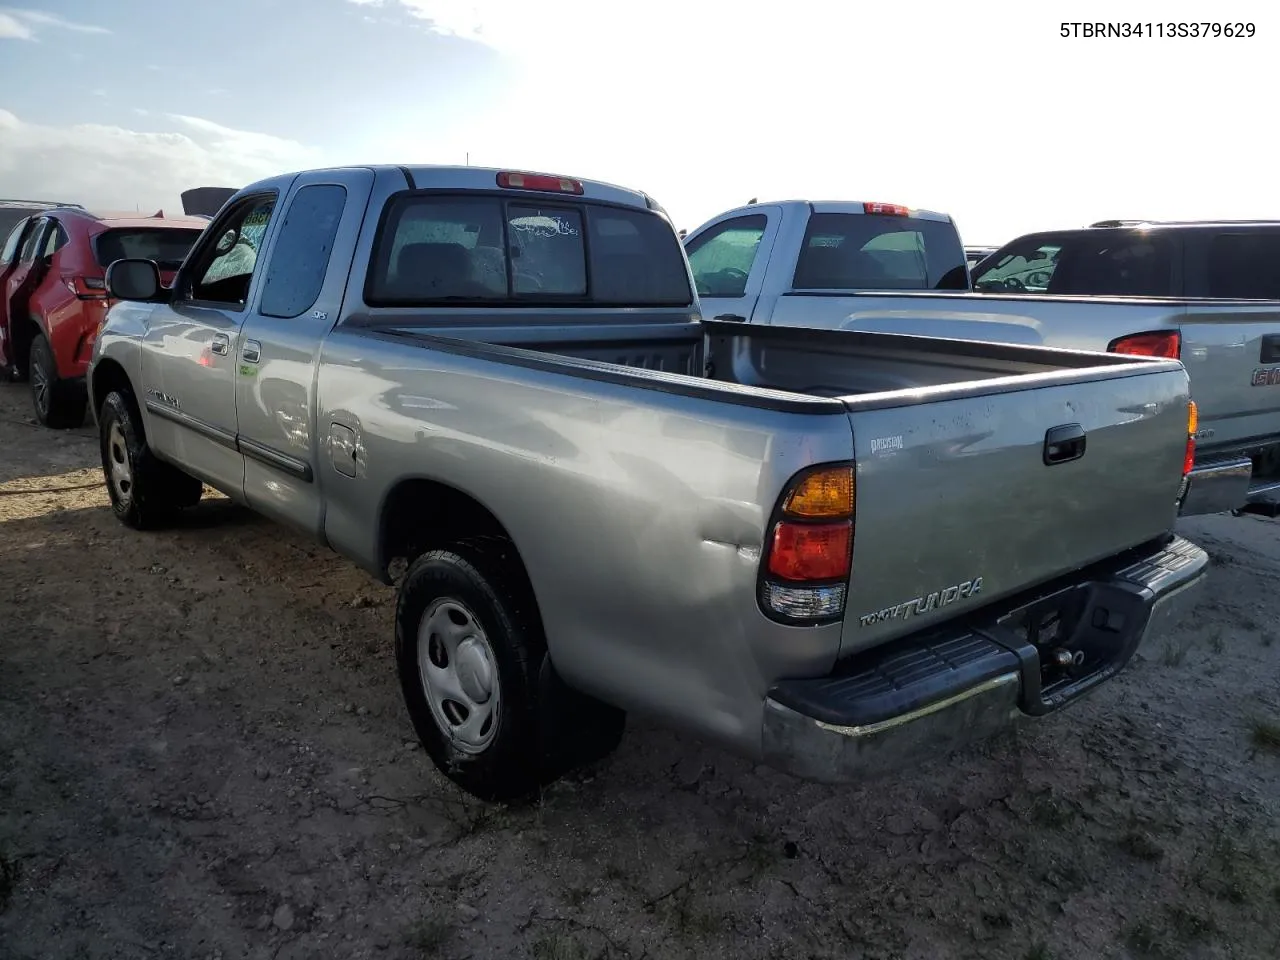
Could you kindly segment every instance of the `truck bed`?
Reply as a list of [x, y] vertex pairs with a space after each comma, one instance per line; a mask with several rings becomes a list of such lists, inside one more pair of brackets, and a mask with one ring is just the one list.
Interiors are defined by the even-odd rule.
[[[414, 325], [384, 329], [378, 336], [414, 342], [425, 349], [502, 362], [574, 394], [576, 379], [669, 394], [675, 405], [657, 404], [631, 392], [608, 394], [628, 404], [629, 416], [616, 419], [616, 430], [633, 431], [633, 447], [664, 461], [669, 455], [656, 445], [678, 432], [682, 397], [702, 411], [704, 439], [717, 437], [716, 424], [737, 406], [807, 417], [847, 421], [848, 458], [856, 460], [858, 512], [855, 555], [841, 654], [851, 653], [955, 614], [939, 596], [969, 582], [974, 608], [1158, 537], [1170, 528], [1176, 513], [1187, 427], [1186, 374], [1176, 361], [1006, 344], [705, 322], [698, 324], [490, 330], [464, 341], [454, 329]], [[1083, 457], [1050, 466], [1045, 462], [1048, 431], [1065, 426], [1086, 436]], [[768, 517], [753, 516], [733, 543], [759, 545]], [[769, 445], [786, 435], [780, 431], [749, 454], [768, 460]], [[861, 567], [858, 556], [876, 558]]]

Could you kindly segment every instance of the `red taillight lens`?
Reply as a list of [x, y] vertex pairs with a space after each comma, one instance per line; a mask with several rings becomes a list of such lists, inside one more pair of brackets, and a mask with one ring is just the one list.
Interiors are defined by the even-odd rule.
[[1159, 331], [1137, 334], [1120, 338], [1110, 343], [1108, 350], [1115, 353], [1174, 359], [1180, 359], [1181, 339], [1179, 331]]
[[69, 277], [64, 280], [68, 290], [81, 299], [89, 300], [104, 299], [108, 297], [105, 280], [97, 277]]
[[788, 581], [823, 581], [844, 579], [850, 571], [853, 522], [807, 524], [784, 521], [775, 524], [768, 566], [769, 574]]
[[582, 195], [585, 191], [582, 183], [574, 179], [549, 175], [514, 172], [502, 172], [497, 174], [497, 185], [505, 189], [517, 189]]

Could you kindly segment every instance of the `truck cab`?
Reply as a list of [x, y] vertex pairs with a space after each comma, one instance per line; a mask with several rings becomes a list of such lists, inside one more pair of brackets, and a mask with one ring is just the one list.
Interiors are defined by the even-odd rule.
[[690, 233], [684, 242], [705, 316], [715, 319], [755, 323], [789, 307], [786, 298], [797, 292], [946, 290], [964, 291], [969, 288], [965, 251], [954, 221], [946, 214], [886, 203], [789, 201], [751, 204], [723, 213]]

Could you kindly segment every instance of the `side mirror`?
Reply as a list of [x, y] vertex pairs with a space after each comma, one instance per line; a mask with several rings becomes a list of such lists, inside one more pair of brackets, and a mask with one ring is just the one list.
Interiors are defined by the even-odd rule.
[[109, 296], [116, 300], [147, 302], [154, 302], [161, 299], [162, 284], [158, 267], [154, 261], [141, 259], [123, 259], [112, 262], [106, 271], [105, 280]]

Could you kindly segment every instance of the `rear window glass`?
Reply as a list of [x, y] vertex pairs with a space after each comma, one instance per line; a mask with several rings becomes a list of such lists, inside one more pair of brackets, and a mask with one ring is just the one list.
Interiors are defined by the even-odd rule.
[[902, 289], [966, 289], [969, 282], [964, 251], [953, 223], [883, 215], [821, 213], [811, 216], [794, 278], [795, 289], [869, 290]]
[[1094, 296], [1165, 297], [1174, 295], [1174, 263], [1177, 246], [1168, 235], [1143, 231], [1107, 230], [1033, 236], [1014, 241], [986, 260], [973, 275], [974, 288], [979, 291]]
[[97, 262], [104, 268], [117, 260], [126, 259], [143, 259], [155, 261], [162, 268], [177, 269], [201, 234], [200, 230], [178, 229], [122, 229], [107, 230], [98, 236], [93, 243]]
[[454, 301], [495, 302], [564, 301], [606, 306], [688, 306], [693, 300], [678, 238], [667, 222], [651, 212], [584, 204], [542, 203], [485, 196], [405, 195], [394, 201], [375, 245], [365, 299], [372, 305], [412, 305]]
[[1215, 236], [1209, 244], [1208, 261], [1208, 296], [1213, 298], [1232, 299], [1280, 299], [1280, 233], [1234, 233]]

